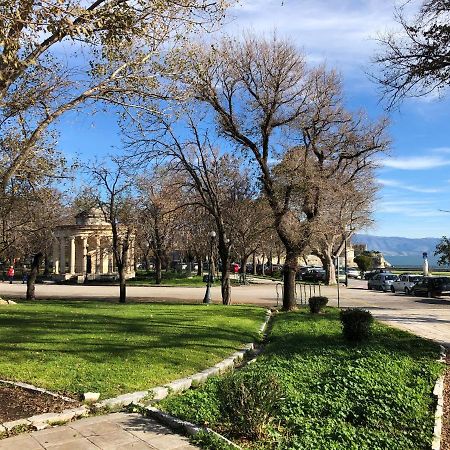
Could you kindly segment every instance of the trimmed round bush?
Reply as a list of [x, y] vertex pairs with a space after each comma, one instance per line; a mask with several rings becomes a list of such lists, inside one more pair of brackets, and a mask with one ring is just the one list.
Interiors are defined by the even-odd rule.
[[313, 314], [317, 314], [327, 305], [328, 301], [328, 297], [322, 296], [314, 296], [309, 299], [309, 304], [310, 312]]
[[245, 370], [233, 373], [223, 379], [218, 391], [222, 413], [222, 419], [233, 424], [233, 430], [243, 436], [250, 439], [260, 439], [267, 436], [268, 431], [273, 420], [279, 413], [280, 398], [284, 397], [281, 386], [276, 376], [263, 370]]
[[350, 308], [352, 309], [340, 310], [340, 319], [342, 326], [343, 335], [348, 341], [355, 342], [360, 342], [369, 338], [373, 321], [372, 315], [369, 311], [357, 308]]

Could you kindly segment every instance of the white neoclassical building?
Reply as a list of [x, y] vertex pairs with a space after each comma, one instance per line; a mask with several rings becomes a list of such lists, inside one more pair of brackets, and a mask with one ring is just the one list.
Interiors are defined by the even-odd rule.
[[[58, 280], [76, 279], [80, 282], [90, 279], [114, 278], [117, 274], [112, 249], [112, 234], [111, 225], [105, 221], [101, 211], [97, 209], [92, 209], [87, 211], [83, 211], [75, 216], [75, 224], [64, 225], [56, 227], [54, 231], [55, 239], [53, 249], [53, 260], [54, 278]], [[128, 255], [128, 264], [126, 270], [126, 277], [131, 278], [135, 276], [134, 267], [134, 235], [132, 239]]]

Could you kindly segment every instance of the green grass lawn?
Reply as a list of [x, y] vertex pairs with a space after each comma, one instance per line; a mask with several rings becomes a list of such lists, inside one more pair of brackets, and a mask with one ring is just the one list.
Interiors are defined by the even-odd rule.
[[[312, 315], [304, 311], [280, 314], [275, 318], [266, 349], [255, 363], [223, 379], [217, 378], [209, 380], [205, 386], [165, 400], [160, 405], [173, 414], [199, 424], [207, 424], [246, 448], [288, 450], [294, 449], [335, 450], [382, 450], [427, 449], [431, 447], [434, 421], [434, 401], [431, 394], [436, 380], [443, 369], [436, 359], [440, 353], [437, 345], [407, 333], [375, 323], [370, 341], [359, 345], [350, 345], [342, 339], [338, 311], [328, 308], [324, 314]], [[227, 448], [210, 442], [205, 448]]]
[[259, 327], [264, 319], [265, 309], [247, 306], [144, 304], [127, 304], [123, 305], [90, 301], [49, 301], [34, 302], [0, 307], [0, 378], [31, 383], [50, 390], [75, 394], [88, 391], [100, 392], [102, 398], [152, 387], [203, 370], [228, 356], [244, 344], [257, 339]]

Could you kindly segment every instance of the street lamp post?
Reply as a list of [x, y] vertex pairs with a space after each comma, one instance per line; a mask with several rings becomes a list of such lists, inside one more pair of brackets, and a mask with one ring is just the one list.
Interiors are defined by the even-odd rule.
[[211, 271], [212, 265], [213, 245], [215, 237], [216, 237], [216, 232], [212, 230], [209, 234], [210, 242], [210, 251], [208, 269], [208, 274], [206, 292], [203, 301], [204, 304], [210, 304], [211, 302], [211, 291], [210, 293], [211, 288], [212, 270]]
[[344, 248], [344, 253], [345, 279], [345, 286], [348, 287], [348, 266], [347, 247], [347, 235], [345, 235]]

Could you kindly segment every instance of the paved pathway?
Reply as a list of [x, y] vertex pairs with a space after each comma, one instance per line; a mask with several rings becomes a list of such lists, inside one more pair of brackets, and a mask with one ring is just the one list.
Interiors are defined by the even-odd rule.
[[194, 450], [198, 448], [190, 444], [187, 438], [176, 434], [153, 420], [137, 414], [115, 413], [104, 416], [99, 416], [78, 420], [67, 425], [19, 435], [8, 439], [0, 440], [0, 450], [40, 450], [44, 449], [59, 450], [120, 450], [130, 449], [139, 450], [143, 449], [164, 450]]

